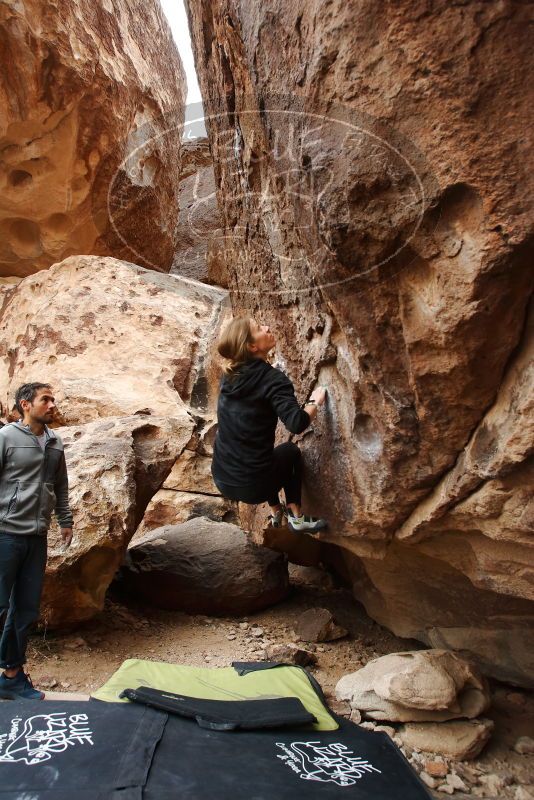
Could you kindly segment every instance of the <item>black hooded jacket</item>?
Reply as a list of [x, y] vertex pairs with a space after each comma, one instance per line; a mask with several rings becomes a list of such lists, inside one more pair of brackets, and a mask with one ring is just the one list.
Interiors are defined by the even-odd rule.
[[290, 432], [296, 434], [303, 432], [310, 425], [310, 417], [298, 404], [292, 383], [285, 374], [261, 359], [253, 359], [241, 367], [235, 375], [222, 377], [218, 402], [218, 428], [214, 446], [212, 472], [215, 482], [234, 487], [255, 486], [260, 481], [268, 479], [270, 474], [277, 422], [279, 418]]

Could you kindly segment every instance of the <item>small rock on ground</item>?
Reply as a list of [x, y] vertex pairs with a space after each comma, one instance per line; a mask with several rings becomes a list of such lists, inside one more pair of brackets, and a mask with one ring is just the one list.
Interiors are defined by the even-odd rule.
[[310, 642], [326, 642], [331, 641], [345, 637], [348, 632], [336, 623], [330, 611], [325, 608], [311, 608], [304, 612], [298, 619], [296, 625], [296, 633], [299, 639]]
[[438, 778], [445, 778], [448, 772], [448, 765], [441, 761], [434, 761], [428, 760], [423, 763], [423, 767], [427, 774], [433, 777]]
[[422, 780], [425, 785], [432, 789], [435, 789], [437, 785], [436, 779], [424, 771], [419, 774], [420, 779]]
[[314, 654], [292, 643], [270, 644], [266, 649], [265, 654], [268, 661], [277, 661], [303, 667], [315, 664], [317, 660]]
[[407, 723], [401, 726], [398, 733], [404, 745], [412, 748], [417, 748], [426, 752], [437, 753], [450, 758], [461, 761], [476, 758], [490, 738], [494, 725], [491, 720], [483, 719], [476, 720], [455, 720], [439, 723], [432, 722], [414, 723]]

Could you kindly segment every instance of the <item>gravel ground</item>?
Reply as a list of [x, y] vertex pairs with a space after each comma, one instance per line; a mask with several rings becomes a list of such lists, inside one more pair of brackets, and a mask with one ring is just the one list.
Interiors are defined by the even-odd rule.
[[[208, 667], [228, 666], [235, 660], [260, 660], [269, 644], [295, 642], [294, 623], [302, 612], [311, 607], [329, 608], [338, 623], [348, 630], [348, 636], [335, 642], [302, 646], [314, 652], [318, 664], [310, 669], [322, 686], [329, 701], [340, 714], [347, 710], [334, 699], [334, 687], [341, 676], [358, 669], [371, 659], [388, 653], [422, 648], [421, 643], [398, 638], [371, 620], [346, 589], [336, 588], [331, 578], [314, 570], [292, 568], [292, 593], [286, 601], [266, 611], [242, 618], [210, 618], [137, 606], [116, 596], [108, 600], [104, 611], [88, 624], [69, 634], [61, 634], [42, 631], [32, 637], [29, 652], [29, 666], [35, 685], [46, 690], [89, 693], [104, 683], [126, 658], [139, 658]], [[499, 683], [492, 686], [493, 704], [488, 716], [495, 721], [495, 731], [491, 741], [476, 761], [457, 765], [446, 763], [449, 774], [460, 775], [468, 792], [455, 790], [454, 798], [481, 796], [501, 800], [530, 800], [534, 798], [534, 755], [517, 755], [512, 748], [518, 737], [534, 734], [534, 695]], [[432, 757], [426, 754], [406, 752], [419, 772]], [[451, 791], [445, 787], [444, 791], [432, 793], [437, 797], [444, 797]], [[446, 781], [440, 778], [436, 783], [443, 787]]]

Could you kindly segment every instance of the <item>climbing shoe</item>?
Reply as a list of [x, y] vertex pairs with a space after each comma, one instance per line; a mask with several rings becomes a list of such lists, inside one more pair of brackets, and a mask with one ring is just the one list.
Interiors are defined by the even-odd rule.
[[269, 523], [273, 528], [277, 528], [281, 527], [284, 523], [284, 518], [287, 514], [286, 508], [282, 506], [282, 508], [278, 511], [273, 514], [269, 515], [268, 519]]
[[22, 669], [12, 678], [8, 678], [3, 672], [0, 676], [0, 699], [17, 700], [17, 699], [40, 700], [44, 699], [44, 693], [34, 688], [30, 678]]
[[293, 531], [298, 532], [315, 533], [327, 527], [327, 522], [323, 519], [313, 517], [306, 515], [302, 515], [298, 517], [289, 512], [288, 515], [288, 525]]

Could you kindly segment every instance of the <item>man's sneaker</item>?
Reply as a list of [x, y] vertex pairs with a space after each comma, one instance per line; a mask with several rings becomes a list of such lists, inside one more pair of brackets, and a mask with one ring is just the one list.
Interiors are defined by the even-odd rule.
[[11, 700], [21, 699], [36, 700], [43, 700], [45, 696], [43, 692], [35, 689], [29, 676], [21, 669], [14, 678], [8, 678], [3, 672], [0, 676], [0, 698]]
[[323, 519], [313, 517], [306, 515], [302, 515], [299, 517], [292, 515], [294, 514], [288, 513], [288, 525], [294, 532], [302, 532], [315, 533], [327, 527], [327, 522]]
[[282, 526], [284, 522], [284, 517], [288, 514], [284, 506], [281, 509], [273, 514], [269, 515], [269, 524], [274, 528], [278, 528]]

